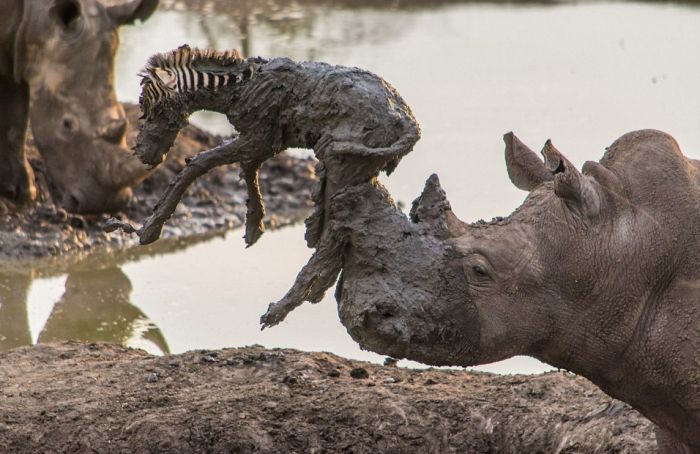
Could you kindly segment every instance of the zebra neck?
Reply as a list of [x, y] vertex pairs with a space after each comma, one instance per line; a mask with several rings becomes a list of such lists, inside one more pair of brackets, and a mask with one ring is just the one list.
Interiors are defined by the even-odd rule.
[[254, 72], [252, 67], [247, 67], [242, 71], [233, 69], [229, 72], [218, 71], [214, 72], [207, 72], [188, 67], [176, 68], [177, 78], [176, 90], [186, 102], [189, 112], [200, 110], [209, 110], [224, 113], [230, 107], [231, 97], [238, 87], [252, 78]]
[[216, 91], [235, 86], [240, 84], [252, 78], [254, 71], [252, 66], [248, 66], [241, 71], [234, 70], [210, 72], [198, 70], [188, 66], [175, 68], [177, 76], [176, 87], [179, 93], [190, 93], [202, 90]]

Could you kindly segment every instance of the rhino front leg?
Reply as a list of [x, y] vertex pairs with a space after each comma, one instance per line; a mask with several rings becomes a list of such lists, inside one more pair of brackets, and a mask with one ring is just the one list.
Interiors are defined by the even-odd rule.
[[33, 172], [26, 158], [24, 151], [24, 142], [26, 133], [28, 117], [28, 88], [26, 84], [18, 84], [11, 78], [0, 76], [0, 162], [0, 195], [13, 201], [21, 203], [33, 200], [36, 194]]

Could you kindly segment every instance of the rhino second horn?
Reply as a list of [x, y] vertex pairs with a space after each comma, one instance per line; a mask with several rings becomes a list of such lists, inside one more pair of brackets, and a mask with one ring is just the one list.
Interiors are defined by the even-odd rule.
[[554, 176], [554, 190], [556, 195], [564, 200], [571, 210], [579, 214], [590, 218], [598, 215], [601, 209], [602, 202], [598, 184], [591, 178], [578, 171], [573, 164], [556, 149], [549, 139], [545, 144], [542, 151], [546, 168]]

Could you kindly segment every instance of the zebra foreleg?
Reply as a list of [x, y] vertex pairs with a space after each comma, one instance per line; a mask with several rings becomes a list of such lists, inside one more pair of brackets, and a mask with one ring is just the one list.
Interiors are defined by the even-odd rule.
[[250, 161], [251, 157], [244, 151], [251, 148], [246, 147], [239, 138], [198, 154], [188, 162], [186, 166], [170, 183], [168, 187], [156, 205], [152, 214], [138, 231], [140, 244], [145, 245], [153, 242], [160, 237], [163, 225], [172, 215], [188, 187], [199, 177], [215, 167], [236, 162]]

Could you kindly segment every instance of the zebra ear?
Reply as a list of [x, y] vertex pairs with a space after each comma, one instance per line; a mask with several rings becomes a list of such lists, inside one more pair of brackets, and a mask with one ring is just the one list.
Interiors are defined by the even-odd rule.
[[176, 86], [176, 78], [175, 74], [170, 71], [163, 69], [159, 68], [155, 68], [154, 72], [157, 78], [161, 80], [166, 87], [173, 88]]

